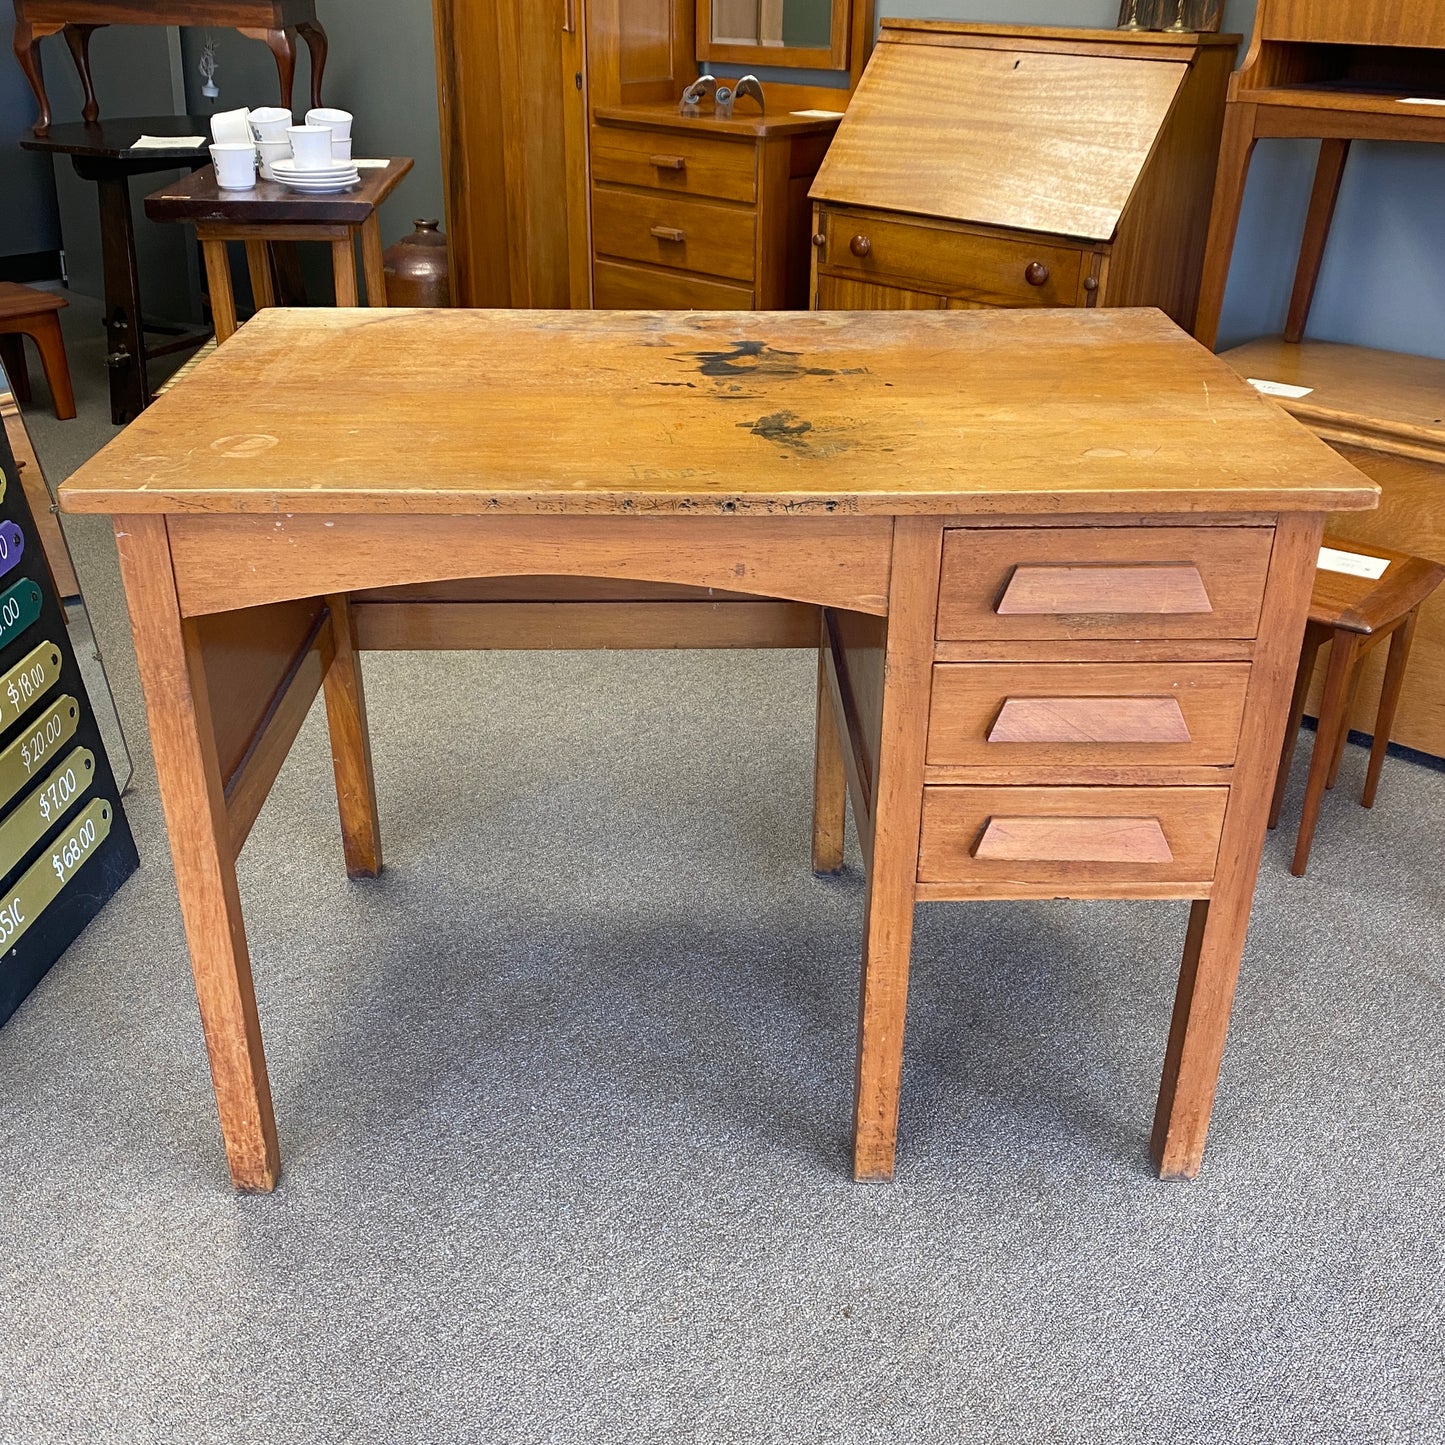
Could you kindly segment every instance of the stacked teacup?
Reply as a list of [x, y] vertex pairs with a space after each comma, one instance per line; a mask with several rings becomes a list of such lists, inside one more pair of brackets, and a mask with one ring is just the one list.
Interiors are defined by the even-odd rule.
[[251, 189], [255, 186], [258, 161], [262, 178], [276, 181], [301, 192], [323, 193], [344, 190], [359, 182], [359, 173], [351, 160], [351, 113], [320, 107], [307, 112], [305, 124], [295, 125], [291, 111], [278, 107], [264, 107], [249, 111], [243, 109], [214, 115], [211, 124], [214, 143], [210, 149], [219, 188], [231, 190]]
[[262, 178], [275, 180], [271, 166], [275, 161], [292, 158], [292, 150], [287, 131], [293, 123], [291, 111], [278, 107], [263, 107], [250, 112], [248, 119], [251, 133], [256, 145]]
[[290, 160], [277, 159], [270, 163], [273, 177], [289, 188], [305, 193], [325, 193], [343, 190], [358, 183], [360, 175], [351, 158], [351, 137], [352, 115], [345, 111], [328, 108], [316, 108], [307, 112], [304, 125], [290, 125], [286, 131], [292, 154]]

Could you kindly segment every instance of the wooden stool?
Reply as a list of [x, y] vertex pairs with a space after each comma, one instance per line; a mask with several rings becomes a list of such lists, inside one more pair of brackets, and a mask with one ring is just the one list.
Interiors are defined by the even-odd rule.
[[376, 209], [414, 165], [410, 158], [392, 158], [383, 165], [362, 168], [360, 182], [353, 190], [330, 194], [308, 195], [260, 178], [250, 191], [219, 190], [212, 167], [206, 167], [150, 195], [145, 202], [146, 215], [153, 220], [194, 223], [204, 253], [216, 339], [221, 344], [236, 332], [238, 322], [225, 243], [243, 241], [257, 311], [277, 304], [270, 249], [277, 242], [326, 241], [332, 249], [337, 306], [354, 307], [360, 303], [354, 245], [360, 236], [368, 306], [386, 306], [384, 266]]
[[0, 355], [18, 402], [27, 403], [32, 399], [21, 337], [27, 334], [36, 345], [52, 396], [55, 414], [58, 420], [73, 419], [76, 415], [74, 395], [57, 312], [69, 305], [66, 299], [52, 293], [8, 282], [0, 282]]
[[[1319, 711], [1318, 731], [1306, 787], [1299, 834], [1290, 872], [1304, 876], [1324, 793], [1335, 786], [1349, 730], [1349, 720], [1365, 654], [1387, 638], [1391, 638], [1362, 803], [1366, 809], [1373, 806], [1413, 638], [1419, 609], [1445, 578], [1445, 567], [1423, 559], [1371, 545], [1327, 537], [1316, 579], [1269, 820], [1270, 829], [1278, 824], [1291, 761], [1321, 647], [1331, 645]], [[1379, 579], [1337, 570], [1351, 556], [1389, 562]]]

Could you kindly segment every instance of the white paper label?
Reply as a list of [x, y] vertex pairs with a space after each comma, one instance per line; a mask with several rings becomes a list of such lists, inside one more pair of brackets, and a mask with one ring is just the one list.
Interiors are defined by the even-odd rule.
[[1374, 580], [1380, 579], [1389, 567], [1388, 560], [1323, 546], [1320, 551], [1318, 564], [1319, 569]]
[[206, 141], [204, 136], [168, 136], [162, 137], [142, 135], [132, 145], [132, 150], [195, 150], [205, 145]]
[[1403, 98], [1397, 103], [1414, 105], [1445, 106], [1445, 99], [1437, 98]]
[[811, 109], [793, 111], [789, 113], [797, 118], [818, 119], [841, 119], [844, 113], [840, 111], [821, 109]]
[[1297, 386], [1266, 380], [1247, 378], [1249, 384], [1265, 395], [1290, 399], [1301, 399], [1311, 394], [1314, 388]]

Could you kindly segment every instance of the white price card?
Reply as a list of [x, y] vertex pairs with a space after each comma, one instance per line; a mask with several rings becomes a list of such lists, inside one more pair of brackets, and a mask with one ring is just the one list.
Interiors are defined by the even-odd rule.
[[809, 119], [841, 119], [845, 112], [825, 109], [807, 109], [792, 111], [789, 113], [795, 117]]
[[1398, 103], [1404, 104], [1415, 105], [1438, 106], [1445, 107], [1445, 98], [1429, 98], [1418, 97], [1414, 98], [1401, 98]]
[[1319, 553], [1318, 568], [1322, 570], [1376, 580], [1383, 576], [1389, 565], [1389, 560], [1323, 546]]
[[1247, 378], [1250, 385], [1263, 394], [1274, 397], [1298, 400], [1310, 395], [1315, 388], [1298, 386], [1272, 381], [1253, 378]]

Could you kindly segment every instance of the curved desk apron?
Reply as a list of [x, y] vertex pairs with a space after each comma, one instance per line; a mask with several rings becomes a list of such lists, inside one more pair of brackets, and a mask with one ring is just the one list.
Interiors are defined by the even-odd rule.
[[[921, 900], [1078, 897], [1193, 899], [1152, 1142], [1162, 1175], [1194, 1175], [1204, 1146], [1325, 512], [1374, 507], [1378, 489], [1156, 312], [671, 314], [664, 313], [266, 310], [61, 487], [65, 510], [113, 514], [225, 1145], [236, 1185], [270, 1190], [280, 1163], [234, 860], [318, 689], [325, 689], [348, 872], [374, 876], [381, 854], [358, 653], [369, 648], [494, 647], [501, 605], [511, 645], [593, 646], [628, 615], [643, 646], [662, 629], [688, 644], [789, 646], [822, 638], [813, 863], [821, 871], [841, 866], [845, 790], [851, 795], [867, 868], [854, 1172], [874, 1179], [892, 1174], [914, 905]], [[579, 601], [578, 578], [632, 581], [624, 601]], [[526, 600], [497, 603], [498, 578], [524, 579]], [[570, 623], [527, 613], [567, 598]]]

